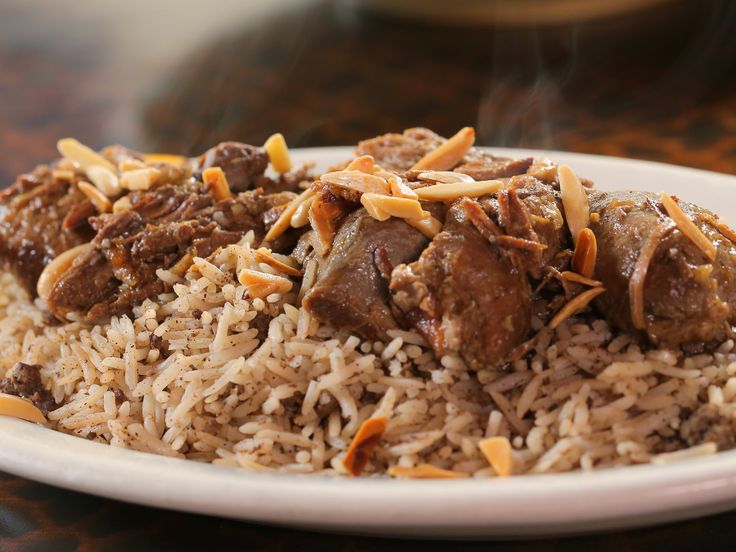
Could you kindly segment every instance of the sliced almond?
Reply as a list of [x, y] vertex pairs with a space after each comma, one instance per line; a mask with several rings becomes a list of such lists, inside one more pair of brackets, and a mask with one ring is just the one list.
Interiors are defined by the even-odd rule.
[[186, 164], [188, 162], [188, 158], [180, 155], [160, 153], [149, 153], [143, 155], [145, 163], [150, 164], [166, 164], [178, 166]]
[[183, 257], [178, 260], [169, 270], [171, 272], [179, 276], [183, 276], [188, 270], [192, 265], [194, 260], [192, 255], [190, 253], [186, 253]]
[[700, 249], [710, 261], [715, 261], [717, 254], [717, 250], [715, 246], [695, 224], [682, 210], [672, 197], [667, 194], [662, 190], [660, 193], [660, 199], [667, 213], [677, 225], [678, 229]]
[[417, 199], [409, 199], [384, 195], [368, 193], [364, 193], [361, 197], [361, 203], [365, 206], [368, 202], [377, 208], [377, 209], [397, 218], [420, 219], [425, 216], [425, 212]]
[[590, 278], [594, 272], [597, 255], [597, 241], [594, 233], [588, 228], [582, 228], [579, 233], [574, 252], [572, 262], [572, 267], [577, 273], [586, 278]]
[[291, 170], [291, 166], [292, 166], [286, 141], [281, 133], [275, 133], [267, 139], [263, 146], [267, 153], [272, 166], [275, 171], [279, 173], [285, 173]]
[[583, 292], [572, 299], [559, 310], [549, 323], [549, 328], [554, 329], [577, 312], [583, 309], [596, 297], [606, 291], [602, 286], [592, 288]]
[[324, 174], [320, 178], [321, 182], [363, 193], [374, 193], [386, 195], [390, 194], [390, 188], [386, 180], [373, 174], [369, 174], [356, 170], [344, 170]]
[[249, 269], [242, 269], [238, 274], [238, 281], [245, 286], [248, 291], [249, 295], [253, 296], [251, 293], [251, 286], [269, 286], [273, 287], [272, 293], [287, 293], [292, 287], [292, 282], [287, 278], [280, 276]]
[[406, 223], [418, 230], [428, 238], [433, 239], [442, 229], [442, 223], [425, 211], [426, 215], [422, 218], [414, 219], [405, 219]]
[[120, 186], [125, 189], [133, 191], [138, 191], [147, 190], [161, 177], [161, 172], [157, 169], [153, 167], [145, 167], [147, 168], [136, 169], [128, 171], [122, 173], [119, 180]]
[[384, 417], [377, 417], [365, 420], [361, 425], [355, 435], [347, 451], [343, 460], [343, 465], [352, 475], [356, 476], [360, 475], [367, 464], [371, 455], [383, 436], [388, 424], [388, 419]]
[[302, 275], [301, 271], [280, 259], [276, 258], [275, 254], [268, 249], [261, 246], [255, 253], [256, 260], [266, 264], [285, 274], [292, 276], [299, 277]]
[[146, 168], [147, 166], [144, 162], [137, 159], [128, 158], [123, 160], [118, 163], [118, 169], [120, 172], [124, 172], [142, 169]]
[[373, 196], [376, 194], [363, 194], [361, 197], [361, 203], [364, 207], [370, 216], [375, 219], [380, 221], [384, 221], [388, 220], [391, 216], [390, 214], [382, 209], [377, 202], [373, 201], [371, 196]]
[[290, 225], [294, 228], [300, 228], [309, 224], [309, 210], [313, 201], [315, 196], [313, 195], [303, 202], [297, 207], [292, 216], [290, 221]]
[[203, 181], [207, 186], [212, 195], [219, 201], [230, 199], [232, 195], [226, 176], [220, 167], [211, 167], [204, 170], [202, 174]]
[[368, 173], [373, 173], [375, 166], [374, 158], [370, 155], [364, 155], [357, 158], [350, 162], [346, 168], [346, 170], [354, 170], [363, 172]]
[[563, 205], [564, 215], [571, 233], [574, 243], [577, 244], [577, 240], [581, 230], [588, 227], [590, 219], [589, 206], [587, 195], [580, 181], [573, 171], [566, 165], [558, 166], [558, 176], [560, 184], [560, 192]]
[[90, 166], [86, 172], [87, 176], [92, 183], [104, 194], [109, 197], [115, 197], [121, 193], [121, 189], [117, 175], [112, 171], [105, 167], [101, 166]]
[[389, 468], [387, 472], [389, 476], [413, 479], [442, 479], [465, 478], [469, 477], [468, 473], [447, 470], [428, 464], [420, 464], [414, 467], [393, 466]]
[[17, 396], [4, 393], [0, 393], [0, 415], [13, 417], [36, 423], [43, 424], [47, 422], [46, 418], [43, 414], [31, 401]]
[[411, 188], [400, 177], [393, 175], [387, 179], [389, 184], [391, 195], [398, 197], [409, 199], [418, 199], [417, 193]]
[[563, 278], [569, 281], [592, 287], [598, 287], [602, 285], [601, 281], [596, 280], [585, 277], [576, 272], [568, 271], [563, 271], [561, 274]]
[[77, 183], [78, 189], [91, 201], [99, 213], [106, 213], [112, 211], [112, 204], [108, 197], [97, 188], [88, 182], [81, 181]]
[[68, 181], [72, 180], [75, 176], [75, 172], [73, 170], [65, 169], [52, 169], [52, 177], [56, 180], [61, 180]]
[[292, 216], [293, 216], [296, 210], [301, 204], [314, 195], [314, 191], [312, 189], [308, 189], [292, 200], [284, 209], [276, 221], [271, 227], [265, 237], [263, 241], [271, 241], [273, 240], [282, 234], [289, 228]]
[[493, 468], [497, 475], [503, 477], [511, 475], [513, 462], [512, 459], [512, 448], [508, 438], [501, 436], [497, 436], [481, 440], [478, 444], [480, 450], [489, 463]]
[[420, 199], [430, 201], [448, 201], [463, 197], [468, 197], [472, 198], [495, 193], [505, 188], [504, 182], [500, 180], [489, 180], [485, 181], [463, 182], [437, 184], [414, 190]]
[[62, 253], [53, 259], [44, 269], [38, 279], [36, 288], [38, 296], [43, 300], [47, 301], [55, 284], [71, 266], [75, 259], [85, 253], [92, 247], [90, 243], [85, 243], [72, 248]]
[[336, 232], [334, 218], [337, 210], [333, 204], [326, 203], [321, 197], [317, 196], [312, 203], [309, 212], [310, 223], [318, 238], [319, 244], [319, 254], [326, 255], [331, 249], [334, 237]]
[[418, 174], [417, 178], [422, 181], [437, 183], [473, 182], [476, 180], [472, 177], [465, 174], [452, 171], [428, 171]]
[[475, 137], [475, 130], [471, 127], [465, 127], [459, 131], [445, 142], [418, 161], [412, 168], [413, 170], [424, 169], [441, 171], [451, 169], [460, 163], [474, 143]]
[[130, 210], [132, 208], [132, 204], [129, 196], [125, 195], [120, 198], [113, 203], [112, 210], [113, 213], [118, 213], [124, 211]]
[[73, 138], [62, 138], [57, 143], [57, 148], [62, 156], [78, 163], [82, 170], [86, 171], [90, 166], [102, 166], [113, 172], [116, 172], [116, 167], [110, 162], [92, 149]]

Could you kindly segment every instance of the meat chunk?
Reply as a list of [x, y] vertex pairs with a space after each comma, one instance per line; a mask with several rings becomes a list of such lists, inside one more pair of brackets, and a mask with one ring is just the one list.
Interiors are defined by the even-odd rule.
[[475, 157], [475, 159], [470, 159], [466, 158], [463, 164], [454, 169], [457, 172], [465, 174], [479, 181], [484, 180], [503, 178], [524, 174], [532, 164], [533, 158], [513, 159], [494, 156], [476, 149], [474, 153], [467, 157]]
[[262, 176], [268, 166], [268, 155], [263, 148], [232, 141], [230, 142], [223, 142], [208, 150], [199, 157], [199, 165], [202, 170], [211, 167], [220, 167], [224, 172], [232, 191], [243, 191], [253, 188], [258, 178]]
[[417, 127], [404, 130], [403, 134], [391, 133], [386, 134], [367, 140], [361, 141], [355, 151], [357, 156], [372, 155], [376, 163], [385, 169], [400, 172], [408, 170], [423, 157], [443, 143], [445, 139], [426, 128]]
[[717, 248], [717, 256], [713, 262], [687, 237], [680, 231], [664, 210], [657, 196], [643, 192], [591, 192], [590, 209], [600, 217], [590, 225], [597, 238], [598, 252], [595, 274], [608, 291], [597, 299], [596, 305], [613, 326], [622, 331], [644, 331], [653, 342], [673, 346], [697, 342], [723, 341], [731, 334], [730, 324], [736, 321], [736, 245], [727, 237], [718, 231], [715, 217], [710, 212], [683, 201], [679, 202], [680, 207]]
[[0, 262], [10, 269], [30, 294], [34, 297], [36, 283], [44, 267], [57, 256], [68, 249], [89, 241], [94, 234], [86, 218], [96, 212], [86, 197], [68, 180], [55, 179], [50, 168], [42, 165], [29, 174], [20, 176], [14, 184], [0, 194]]
[[720, 451], [736, 448], [736, 417], [732, 411], [727, 411], [714, 404], [703, 404], [696, 410], [681, 424], [680, 435], [689, 446], [694, 446], [710, 442], [715, 443]]
[[394, 302], [405, 315], [408, 322], [424, 335], [439, 357], [447, 353], [460, 355], [472, 369], [499, 364], [524, 339], [530, 327], [531, 313], [531, 289], [527, 276], [514, 268], [500, 248], [492, 244], [480, 234], [470, 219], [462, 201], [457, 201], [449, 210], [443, 231], [438, 234], [416, 262], [398, 266], [393, 270], [390, 287]]
[[320, 267], [316, 283], [305, 296], [303, 305], [317, 320], [335, 327], [352, 331], [369, 338], [385, 337], [386, 330], [396, 328], [397, 324], [389, 306], [388, 282], [380, 273], [386, 271], [386, 265], [394, 266], [415, 260], [428, 242], [427, 238], [400, 219], [394, 218], [381, 222], [371, 217], [361, 208], [348, 216], [336, 235], [331, 251]]
[[164, 291], [164, 283], [155, 275], [158, 268], [170, 268], [186, 254], [205, 257], [220, 247], [238, 241], [248, 230], [253, 230], [259, 242], [266, 233], [265, 219], [271, 210], [287, 204], [295, 195], [289, 193], [265, 195], [260, 190], [245, 192], [225, 201], [216, 201], [199, 181], [185, 181], [177, 185], [167, 184], [143, 193], [132, 194], [132, 209], [120, 213], [103, 215], [92, 220], [97, 233], [90, 250], [74, 262], [72, 266], [55, 284], [48, 300], [49, 309], [60, 318], [65, 318], [70, 312], [83, 313], [86, 319], [95, 320], [130, 311], [137, 304]]
[[40, 375], [41, 366], [25, 364], [21, 362], [15, 365], [10, 372], [10, 376], [5, 378], [0, 379], [0, 393], [4, 393], [18, 396], [30, 400], [45, 414], [54, 409], [57, 406], [51, 394], [43, 385]]

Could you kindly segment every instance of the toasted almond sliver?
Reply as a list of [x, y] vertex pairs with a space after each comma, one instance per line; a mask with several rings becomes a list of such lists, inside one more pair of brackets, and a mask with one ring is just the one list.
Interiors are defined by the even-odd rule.
[[585, 307], [596, 297], [606, 291], [604, 287], [600, 286], [587, 290], [576, 296], [563, 306], [552, 319], [549, 323], [549, 328], [554, 329], [574, 314]]
[[62, 156], [78, 163], [81, 168], [85, 171], [92, 166], [102, 166], [115, 173], [116, 169], [114, 165], [92, 149], [73, 138], [62, 138], [57, 143], [57, 148]]
[[273, 240], [282, 234], [289, 228], [292, 216], [293, 216], [296, 210], [301, 204], [314, 195], [314, 191], [310, 188], [301, 193], [301, 194], [292, 200], [284, 209], [276, 221], [271, 227], [265, 237], [263, 241], [271, 241]]
[[73, 179], [75, 175], [75, 171], [68, 169], [52, 169], [52, 178], [59, 180], [64, 180], [69, 181]]
[[248, 288], [251, 286], [260, 285], [269, 285], [274, 286], [275, 290], [274, 292], [285, 293], [289, 291], [293, 285], [291, 281], [287, 278], [280, 276], [249, 269], [242, 269], [238, 274], [238, 279], [240, 283]]
[[473, 182], [475, 181], [473, 177], [465, 174], [452, 171], [428, 171], [420, 173], [417, 177], [419, 180], [437, 183]]
[[579, 233], [572, 260], [572, 266], [575, 271], [585, 278], [590, 278], [593, 274], [595, 267], [597, 255], [597, 241], [594, 233], [588, 228], [582, 228]]
[[485, 181], [465, 182], [436, 184], [415, 190], [420, 199], [431, 201], [447, 201], [456, 199], [460, 197], [468, 197], [472, 198], [494, 193], [502, 190], [505, 186], [504, 182], [500, 180], [489, 180]]
[[272, 252], [269, 249], [261, 247], [255, 253], [256, 261], [264, 263], [276, 269], [285, 274], [297, 277], [301, 277], [302, 272], [296, 268], [276, 258]]
[[717, 250], [715, 246], [695, 224], [682, 210], [676, 202], [667, 194], [662, 190], [659, 195], [662, 203], [667, 213], [677, 225], [678, 229], [694, 243], [706, 256], [711, 261], [715, 261], [717, 254]]
[[390, 191], [393, 196], [409, 199], [414, 199], [415, 201], [419, 197], [415, 191], [411, 188], [400, 177], [393, 175], [387, 179], [390, 187]]
[[267, 296], [277, 292], [278, 290], [278, 286], [274, 284], [270, 283], [262, 283], [260, 284], [254, 284], [247, 286], [246, 290], [249, 297], [254, 298], [266, 298]]
[[368, 202], [372, 203], [378, 208], [391, 216], [399, 218], [408, 218], [413, 219], [425, 217], [425, 212], [417, 199], [409, 199], [378, 194], [364, 193], [361, 198], [361, 202], [364, 206]]
[[203, 181], [208, 187], [213, 196], [219, 201], [230, 199], [232, 195], [226, 176], [220, 167], [209, 167], [203, 171], [202, 176]]
[[512, 471], [512, 448], [508, 438], [501, 436], [497, 436], [481, 440], [478, 444], [479, 449], [498, 475], [502, 477], [511, 475]]
[[319, 242], [319, 254], [325, 255], [331, 250], [336, 231], [334, 217], [339, 209], [333, 204], [326, 202], [319, 196], [314, 199], [309, 210], [309, 217], [310, 223], [318, 238]]
[[188, 162], [188, 158], [180, 155], [160, 153], [149, 153], [143, 155], [145, 163], [150, 164], [158, 164], [183, 165]]
[[364, 155], [357, 158], [350, 162], [346, 168], [346, 170], [352, 171], [353, 170], [359, 171], [367, 173], [373, 173], [375, 166], [374, 158], [370, 155]]
[[370, 216], [375, 219], [381, 221], [385, 221], [389, 219], [391, 215], [380, 207], [380, 205], [372, 198], [377, 194], [363, 194], [361, 197], [361, 203], [364, 207]]
[[56, 283], [71, 266], [74, 260], [78, 257], [82, 255], [91, 248], [91, 243], [85, 243], [72, 248], [62, 253], [53, 259], [44, 269], [38, 279], [36, 288], [38, 296], [43, 300], [47, 301], [53, 288]]
[[104, 195], [98, 188], [87, 182], [81, 181], [77, 183], [78, 189], [89, 199], [100, 213], [106, 213], [112, 211], [112, 204], [106, 195]]
[[377, 417], [365, 420], [361, 425], [355, 435], [347, 451], [343, 460], [343, 464], [350, 473], [355, 476], [360, 475], [368, 462], [373, 451], [383, 436], [388, 424], [388, 419], [384, 417]]
[[471, 127], [465, 127], [458, 132], [437, 148], [426, 155], [415, 164], [412, 168], [413, 170], [422, 169], [444, 171], [452, 168], [461, 162], [467, 152], [473, 145], [475, 138], [475, 130]]
[[601, 281], [596, 280], [585, 277], [576, 272], [568, 271], [562, 271], [562, 277], [569, 281], [592, 287], [598, 287], [602, 285]]
[[122, 188], [134, 191], [148, 190], [160, 177], [161, 173], [158, 169], [151, 167], [147, 167], [123, 172], [119, 179], [119, 183]]
[[427, 238], [432, 239], [442, 230], [442, 223], [427, 212], [424, 212], [428, 214], [422, 218], [416, 219], [405, 219], [406, 223], [423, 233]]
[[267, 139], [263, 146], [267, 153], [272, 166], [275, 171], [279, 173], [287, 173], [291, 168], [291, 162], [287, 145], [283, 135], [280, 133], [275, 133]]
[[566, 218], [575, 245], [581, 230], [588, 227], [590, 219], [589, 206], [587, 195], [580, 181], [573, 171], [566, 165], [562, 165], [557, 168], [560, 185], [560, 192], [563, 205], [565, 220]]
[[133, 207], [129, 196], [125, 195], [120, 198], [113, 203], [112, 210], [113, 213], [116, 213], [129, 210]]
[[92, 166], [87, 169], [86, 173], [90, 181], [104, 194], [109, 197], [116, 197], [121, 191], [118, 178], [116, 174], [105, 167], [101, 166]]
[[44, 424], [47, 422], [46, 418], [40, 410], [30, 401], [17, 396], [4, 393], [0, 393], [0, 415], [13, 417], [36, 423]]
[[169, 269], [169, 271], [179, 276], [183, 276], [192, 265], [194, 260], [192, 255], [189, 253], [187, 253]]
[[309, 224], [309, 211], [315, 196], [313, 195], [303, 202], [297, 207], [292, 216], [290, 221], [290, 225], [294, 228], [300, 228]]
[[124, 172], [147, 168], [144, 162], [137, 159], [128, 158], [123, 160], [118, 163], [118, 169], [120, 172]]
[[384, 179], [373, 174], [369, 174], [356, 170], [344, 170], [324, 174], [320, 178], [321, 182], [364, 193], [374, 193], [386, 195], [390, 194], [390, 188], [388, 182]]
[[464, 478], [470, 477], [468, 473], [458, 472], [444, 469], [428, 464], [420, 464], [414, 467], [393, 466], [388, 469], [387, 474], [393, 477], [400, 477], [414, 479], [441, 479]]

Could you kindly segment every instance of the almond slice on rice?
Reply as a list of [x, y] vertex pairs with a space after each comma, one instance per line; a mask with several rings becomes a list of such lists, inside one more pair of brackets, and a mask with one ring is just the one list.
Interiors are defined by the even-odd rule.
[[212, 195], [219, 201], [229, 199], [233, 196], [228, 182], [226, 176], [220, 167], [209, 167], [203, 171], [202, 176], [203, 181], [207, 186]]
[[161, 177], [161, 172], [157, 169], [153, 167], [147, 167], [123, 172], [119, 180], [120, 186], [125, 189], [133, 191], [142, 191], [147, 190]]
[[405, 222], [414, 228], [418, 230], [428, 238], [433, 239], [442, 229], [442, 223], [427, 212], [425, 210], [426, 216], [414, 219], [405, 219]]
[[[238, 274], [238, 281], [247, 288], [248, 294], [252, 297], [256, 296], [261, 297], [275, 293], [279, 293], [284, 294], [291, 290], [293, 283], [287, 278], [280, 276], [249, 269], [242, 269]], [[268, 293], [264, 295], [259, 295], [267, 289], [273, 289]], [[260, 293], [255, 296], [254, 293]]]
[[74, 247], [60, 254], [51, 261], [43, 270], [38, 279], [36, 289], [38, 295], [43, 301], [47, 301], [56, 283], [72, 265], [75, 259], [83, 255], [92, 247], [91, 243], [86, 243]]
[[373, 174], [369, 174], [358, 170], [344, 170], [327, 173], [320, 177], [321, 183], [330, 184], [339, 187], [364, 193], [373, 193], [387, 195], [391, 192], [388, 182], [384, 179]]
[[4, 393], [0, 393], [0, 415], [13, 417], [36, 423], [43, 424], [47, 422], [46, 418], [42, 412], [29, 400], [13, 395]]
[[375, 167], [375, 163], [374, 158], [370, 155], [364, 155], [355, 159], [348, 164], [345, 170], [352, 171], [358, 171], [366, 173], [373, 173]]
[[342, 462], [345, 468], [354, 476], [360, 475], [367, 464], [371, 455], [384, 434], [388, 424], [388, 419], [385, 417], [377, 417], [365, 420], [358, 429], [348, 449]]
[[594, 233], [588, 228], [583, 228], [579, 232], [572, 260], [572, 267], [577, 273], [586, 278], [590, 278], [594, 272], [597, 255], [597, 241]]
[[475, 130], [471, 127], [464, 127], [445, 142], [419, 160], [411, 169], [416, 170], [422, 169], [444, 171], [452, 168], [460, 163], [474, 143], [475, 137]]
[[505, 188], [505, 183], [500, 180], [487, 180], [483, 181], [448, 183], [437, 184], [421, 188], [414, 190], [420, 199], [430, 201], [435, 201], [439, 202], [450, 201], [462, 197], [468, 197], [472, 198], [495, 193]]
[[99, 213], [106, 213], [112, 211], [112, 204], [108, 197], [97, 188], [88, 182], [82, 181], [77, 183], [78, 189], [91, 201]]
[[289, 152], [284, 136], [280, 133], [275, 133], [266, 140], [263, 146], [268, 156], [274, 170], [278, 173], [285, 173], [291, 170], [292, 164], [290, 159]]
[[391, 195], [398, 197], [415, 200], [419, 197], [415, 191], [411, 188], [399, 176], [393, 175], [387, 179], [389, 184]]
[[283, 234], [290, 226], [292, 217], [299, 206], [316, 193], [310, 188], [301, 193], [301, 194], [292, 200], [284, 209], [276, 221], [271, 227], [265, 236], [264, 241], [271, 241]]
[[563, 271], [561, 274], [564, 279], [572, 282], [577, 283], [591, 287], [597, 287], [602, 285], [602, 281], [587, 278], [576, 272], [570, 271]]
[[559, 310], [549, 323], [549, 328], [554, 329], [577, 312], [583, 309], [596, 297], [606, 291], [604, 287], [600, 286], [598, 287], [594, 287], [579, 294], [572, 299]]
[[76, 162], [86, 172], [89, 167], [94, 166], [102, 166], [115, 173], [116, 168], [112, 163], [90, 148], [73, 138], [62, 138], [57, 143], [57, 149], [62, 156]]
[[574, 242], [576, 245], [581, 230], [588, 227], [590, 219], [589, 204], [587, 195], [579, 179], [568, 165], [560, 165], [557, 170], [560, 186], [560, 192], [563, 205], [564, 215], [571, 233]]
[[426, 181], [436, 183], [445, 183], [468, 182], [475, 182], [474, 178], [465, 174], [452, 171], [426, 171], [418, 174], [417, 178], [422, 181]]
[[188, 161], [187, 157], [175, 154], [155, 153], [148, 153], [143, 155], [144, 162], [148, 164], [166, 164], [178, 166], [186, 164]]
[[498, 476], [503, 477], [508, 476], [512, 474], [513, 461], [511, 444], [507, 438], [502, 436], [497, 436], [481, 440], [478, 444], [479, 449], [492, 467]]
[[659, 195], [662, 203], [667, 213], [676, 224], [679, 230], [699, 248], [710, 261], [715, 261], [717, 254], [717, 250], [715, 246], [695, 224], [683, 211], [674, 199], [662, 190]]
[[387, 214], [398, 218], [413, 219], [419, 219], [424, 218], [425, 212], [422, 208], [418, 200], [370, 193], [364, 193], [361, 197], [361, 202], [364, 206], [368, 203]]
[[468, 473], [447, 470], [425, 463], [413, 467], [393, 466], [387, 470], [388, 476], [414, 479], [444, 479], [465, 478], [470, 477]]
[[109, 197], [114, 197], [120, 194], [122, 190], [119, 184], [119, 180], [117, 176], [114, 172], [103, 166], [96, 165], [88, 168], [86, 172], [88, 178], [102, 193]]
[[261, 247], [255, 251], [255, 257], [258, 262], [264, 263], [278, 270], [283, 273], [292, 276], [299, 277], [303, 274], [300, 270], [287, 263], [283, 255], [277, 255], [267, 248]]

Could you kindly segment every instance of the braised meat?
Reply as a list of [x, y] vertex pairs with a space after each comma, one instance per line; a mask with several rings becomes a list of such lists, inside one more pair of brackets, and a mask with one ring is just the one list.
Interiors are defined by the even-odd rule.
[[448, 353], [460, 355], [472, 369], [494, 364], [504, 359], [512, 349], [524, 339], [530, 328], [531, 314], [531, 289], [527, 276], [517, 271], [500, 248], [494, 245], [476, 229], [462, 200], [455, 202], [448, 212], [444, 228], [415, 262], [398, 266], [393, 270], [390, 287], [394, 302], [404, 314], [408, 323], [426, 338], [438, 356]]
[[408, 170], [423, 157], [443, 143], [445, 139], [426, 128], [417, 127], [405, 130], [402, 134], [392, 133], [382, 135], [359, 143], [355, 152], [357, 156], [371, 155], [377, 164], [385, 169], [399, 172]]
[[41, 380], [40, 373], [41, 366], [37, 365], [32, 365], [20, 362], [15, 365], [10, 371], [10, 375], [4, 378], [0, 378], [0, 393], [4, 393], [18, 396], [30, 400], [45, 414], [54, 409], [57, 406], [51, 394], [44, 386]]
[[221, 142], [207, 151], [199, 157], [199, 165], [202, 170], [211, 167], [220, 167], [224, 172], [232, 191], [243, 191], [253, 188], [257, 180], [265, 171], [269, 161], [268, 156], [263, 148], [237, 142]]
[[369, 338], [385, 337], [385, 331], [398, 326], [389, 306], [388, 279], [394, 266], [417, 259], [428, 242], [427, 238], [400, 219], [394, 218], [381, 222], [371, 217], [361, 208], [348, 216], [336, 235], [331, 251], [320, 267], [316, 283], [305, 296], [303, 305], [317, 320], [335, 327], [347, 329]]
[[[673, 346], [694, 342], [722, 341], [730, 335], [730, 323], [736, 322], [736, 245], [716, 228], [718, 222], [713, 214], [690, 203], [680, 201], [679, 205], [685, 213], [717, 248], [717, 256], [713, 262], [681, 231], [665, 212], [657, 196], [643, 192], [591, 192], [590, 197], [591, 212], [600, 216], [598, 221], [591, 221], [590, 229], [595, 233], [598, 245], [598, 256], [595, 275], [608, 291], [597, 299], [597, 307], [613, 326], [625, 332], [644, 331], [653, 342]], [[637, 292], [642, 299], [639, 317], [635, 310]]]
[[69, 180], [55, 179], [50, 168], [46, 166], [40, 166], [30, 174], [22, 175], [7, 189], [0, 193], [0, 262], [10, 269], [31, 295], [35, 295], [36, 282], [44, 267], [54, 258], [68, 249], [89, 241], [94, 234], [86, 219], [95, 213], [93, 205]]
[[513, 159], [499, 157], [477, 150], [473, 150], [466, 158], [463, 164], [454, 169], [457, 172], [465, 174], [478, 181], [510, 177], [525, 174], [533, 162], [533, 158]]
[[156, 269], [171, 267], [187, 254], [205, 257], [220, 247], [238, 241], [248, 230], [254, 230], [258, 242], [266, 233], [265, 219], [271, 211], [289, 202], [295, 196], [289, 192], [267, 195], [258, 190], [241, 193], [229, 200], [216, 201], [199, 181], [189, 180], [178, 184], [166, 184], [142, 193], [131, 194], [132, 209], [118, 213], [102, 215], [91, 220], [97, 232], [90, 250], [76, 260], [55, 284], [47, 302], [51, 311], [62, 319], [71, 312], [83, 313], [88, 320], [95, 320], [130, 311], [132, 307], [164, 290], [164, 284], [156, 275]]

